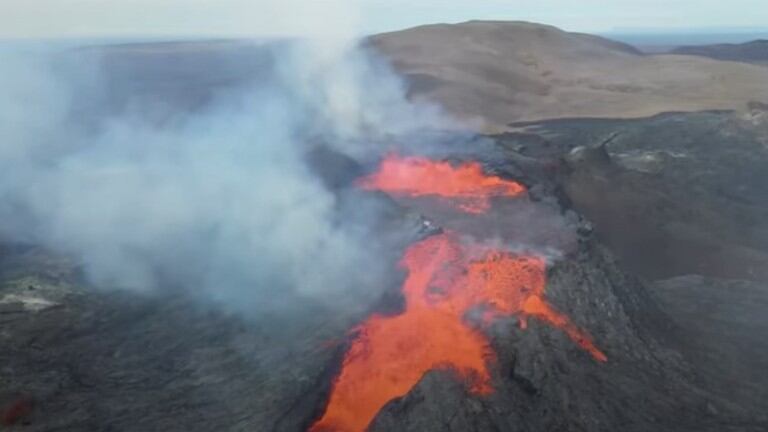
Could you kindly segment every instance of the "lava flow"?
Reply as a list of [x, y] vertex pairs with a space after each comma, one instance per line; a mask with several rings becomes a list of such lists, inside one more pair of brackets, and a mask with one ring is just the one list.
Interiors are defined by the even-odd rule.
[[435, 161], [421, 157], [403, 157], [393, 154], [383, 160], [378, 171], [370, 176], [361, 179], [356, 183], [362, 188], [368, 190], [380, 190], [395, 196], [418, 197], [428, 196], [441, 197], [464, 212], [476, 214], [485, 213], [490, 207], [490, 198], [495, 196], [508, 197], [515, 197], [525, 192], [525, 188], [516, 182], [484, 174], [481, 165], [476, 162], [467, 162], [454, 166], [447, 162]]
[[[544, 298], [546, 281], [545, 262], [541, 258], [516, 254], [478, 243], [458, 233], [448, 231], [428, 238], [409, 246], [399, 264], [408, 272], [402, 290], [405, 300], [404, 310], [396, 316], [373, 315], [355, 329], [351, 345], [345, 355], [341, 371], [334, 381], [331, 396], [324, 415], [312, 426], [311, 431], [363, 432], [382, 407], [391, 400], [405, 395], [429, 370], [442, 369], [453, 371], [474, 394], [489, 394], [492, 390], [488, 365], [496, 359], [482, 328], [495, 317], [517, 314], [524, 324], [527, 317], [533, 316], [561, 329], [575, 342], [599, 361], [606, 362], [606, 356], [595, 347], [589, 336], [572, 324], [568, 318], [551, 307]], [[388, 158], [378, 173], [361, 183], [398, 191], [405, 190], [438, 193], [445, 199], [472, 197], [484, 190], [490, 194], [500, 189], [522, 193], [522, 185], [495, 177], [486, 180], [479, 165], [466, 165], [455, 168], [446, 163], [419, 158]], [[449, 183], [439, 187], [439, 180], [422, 181], [428, 172], [439, 173]], [[467, 319], [471, 311], [478, 311], [481, 318], [475, 325]], [[459, 178], [466, 182], [477, 181], [481, 186], [460, 186]], [[397, 185], [398, 181], [417, 182], [417, 185]]]

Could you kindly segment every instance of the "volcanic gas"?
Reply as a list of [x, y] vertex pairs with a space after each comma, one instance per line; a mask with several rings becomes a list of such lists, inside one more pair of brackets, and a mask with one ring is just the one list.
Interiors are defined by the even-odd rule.
[[[497, 358], [483, 330], [497, 316], [519, 315], [523, 327], [527, 317], [535, 317], [562, 330], [577, 344], [602, 363], [607, 360], [588, 335], [579, 329], [564, 315], [555, 310], [545, 299], [546, 263], [541, 257], [517, 254], [489, 245], [457, 232], [447, 231], [426, 238], [410, 246], [400, 261], [407, 274], [402, 290], [405, 301], [404, 310], [396, 316], [373, 315], [355, 329], [340, 372], [334, 381], [330, 398], [324, 415], [312, 426], [311, 431], [363, 432], [382, 407], [392, 399], [403, 396], [431, 369], [448, 369], [465, 382], [471, 393], [481, 395], [493, 392], [489, 367]], [[448, 163], [421, 158], [391, 156], [384, 160], [378, 172], [358, 182], [361, 187], [417, 196], [435, 196], [442, 200], [453, 200], [458, 210], [484, 214], [490, 207], [489, 198], [493, 195], [515, 197], [526, 190], [515, 182], [484, 174], [481, 165], [473, 162], [455, 166]], [[479, 320], [468, 319], [472, 311], [478, 311]]]

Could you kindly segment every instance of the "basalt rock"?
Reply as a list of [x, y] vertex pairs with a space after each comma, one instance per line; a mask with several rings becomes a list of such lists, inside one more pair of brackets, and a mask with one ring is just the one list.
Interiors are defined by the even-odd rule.
[[[0, 353], [0, 401], [10, 407], [19, 393], [36, 401], [21, 423], [10, 427], [31, 431], [206, 431], [210, 430], [304, 432], [323, 412], [353, 327], [375, 310], [396, 315], [402, 306], [395, 283], [379, 301], [362, 310], [341, 311], [298, 298], [287, 307], [249, 319], [227, 314], [178, 290], [161, 296], [86, 289], [72, 265], [33, 249], [4, 249], [0, 258], [0, 340], [4, 349]], [[681, 321], [674, 301], [660, 301], [641, 280], [627, 273], [592, 231], [590, 223], [569, 209], [569, 201], [557, 195], [573, 170], [561, 162], [552, 176], [547, 164], [524, 166], [514, 160], [558, 160], [555, 153], [530, 156], [508, 153], [519, 150], [501, 144], [494, 160], [483, 162], [488, 170], [517, 179], [522, 172], [531, 191], [531, 203], [562, 224], [573, 236], [562, 256], [552, 257], [547, 276], [546, 299], [588, 333], [609, 359], [599, 363], [557, 328], [529, 317], [525, 330], [515, 315], [497, 320], [486, 330], [498, 359], [491, 364], [493, 393], [484, 396], [472, 395], [449, 367], [428, 372], [410, 392], [388, 403], [369, 426], [374, 432], [405, 431], [761, 431], [768, 428], [768, 420], [755, 414], [755, 407], [730, 398], [720, 382], [707, 377], [715, 370], [691, 357], [707, 350], [679, 343], [690, 335], [691, 316]], [[440, 223], [381, 196], [393, 213], [402, 215], [392, 224], [411, 231], [414, 240], [440, 232]], [[32, 310], [20, 298], [33, 298], [56, 306]]]

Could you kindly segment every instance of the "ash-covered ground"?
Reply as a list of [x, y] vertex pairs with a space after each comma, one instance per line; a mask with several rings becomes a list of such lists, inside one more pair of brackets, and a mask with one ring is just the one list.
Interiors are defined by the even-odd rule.
[[[525, 331], [513, 319], [495, 323], [491, 336], [499, 361], [491, 367], [495, 393], [473, 397], [451, 372], [430, 371], [412, 391], [384, 407], [369, 428], [374, 431], [577, 431], [763, 431], [768, 425], [765, 413], [768, 386], [764, 374], [768, 353], [763, 337], [768, 325], [764, 312], [768, 295], [759, 265], [747, 266], [742, 256], [761, 259], [760, 214], [768, 209], [760, 199], [759, 175], [766, 136], [756, 113], [748, 119], [727, 113], [670, 114], [634, 121], [566, 121], [526, 126], [520, 133], [494, 137], [493, 144], [478, 145], [483, 154], [462, 153], [453, 159], [480, 159], [487, 171], [523, 181], [532, 190], [530, 199], [565, 216], [576, 230], [575, 244], [548, 271], [547, 299], [590, 333], [609, 359], [605, 365], [594, 361], [561, 332], [533, 319]], [[397, 313], [399, 307], [398, 276], [382, 297], [372, 301], [368, 309], [345, 313], [297, 297], [288, 307], [247, 319], [202, 303], [180, 288], [157, 295], [106, 291], [87, 286], [74, 262], [32, 246], [7, 245], [2, 249], [0, 307], [2, 350], [0, 357], [3, 407], [27, 408], [8, 430], [55, 431], [205, 431], [212, 430], [305, 431], [322, 413], [352, 328], [374, 310]], [[397, 220], [386, 229], [399, 229], [414, 239], [430, 234], [418, 212], [380, 196]], [[346, 159], [326, 154], [323, 163], [354, 164]], [[734, 144], [718, 147], [718, 134], [726, 134]], [[717, 254], [701, 245], [718, 245]]]

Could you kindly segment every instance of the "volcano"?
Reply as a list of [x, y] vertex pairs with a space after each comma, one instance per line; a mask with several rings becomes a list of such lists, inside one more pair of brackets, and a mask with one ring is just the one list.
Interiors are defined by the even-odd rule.
[[[441, 368], [451, 370], [468, 383], [469, 393], [481, 395], [493, 392], [487, 364], [496, 360], [483, 331], [464, 322], [474, 307], [484, 307], [480, 324], [488, 327], [496, 315], [519, 315], [521, 327], [526, 328], [527, 317], [535, 317], [560, 329], [598, 361], [604, 362], [608, 359], [594, 344], [586, 333], [574, 326], [567, 317], [556, 311], [545, 299], [545, 261], [540, 257], [513, 254], [503, 249], [487, 247], [456, 233], [448, 232], [424, 239], [408, 248], [401, 262], [408, 274], [402, 289], [406, 304], [403, 311], [394, 317], [375, 315], [358, 327], [351, 345], [344, 357], [343, 368], [335, 381], [326, 414], [312, 427], [311, 431], [364, 431], [376, 413], [390, 400], [404, 396], [428, 371]], [[519, 183], [484, 174], [478, 163], [465, 163], [455, 167], [446, 162], [393, 156], [384, 160], [378, 172], [357, 182], [361, 187], [396, 194], [446, 200], [459, 211], [482, 214], [489, 210], [490, 196], [515, 197], [525, 190]]]
[[[552, 430], [705, 430], [714, 417], [713, 410], [732, 410], [731, 415], [738, 416], [738, 409], [712, 396], [687, 373], [685, 363], [663, 344], [677, 333], [673, 323], [658, 318], [663, 316], [641, 283], [625, 275], [608, 252], [590, 238], [587, 224], [576, 222], [581, 233], [578, 247], [568, 256], [549, 261], [536, 246], [515, 244], [509, 236], [503, 241], [463, 234], [446, 226], [409, 246], [399, 264], [407, 274], [400, 293], [405, 297], [403, 309], [389, 314], [374, 313], [351, 331], [341, 359], [341, 367], [332, 379], [326, 407], [309, 431]], [[423, 215], [444, 214], [444, 204], [458, 213], [468, 213], [478, 226], [499, 221], [485, 218], [508, 200], [522, 201], [528, 206], [544, 206], [542, 198], [554, 192], [552, 183], [532, 195], [521, 183], [485, 172], [482, 164], [469, 160], [456, 163], [390, 155], [383, 160], [377, 171], [355, 181], [359, 188], [381, 192]], [[682, 407], [700, 406], [698, 414], [689, 416], [677, 410]], [[529, 219], [528, 230], [546, 229]], [[650, 413], [659, 413], [653, 421], [644, 416]]]
[[[709, 379], [696, 375], [699, 370], [713, 371], [718, 367], [702, 359], [707, 369], [696, 369], [678, 348], [688, 333], [662, 309], [644, 282], [629, 275], [594, 233], [591, 224], [570, 210], [548, 165], [518, 165], [502, 140], [490, 147], [443, 157], [390, 156], [367, 174], [355, 165], [349, 185], [388, 208], [390, 228], [413, 233], [392, 270], [401, 269], [402, 279], [371, 310], [343, 313], [294, 299], [291, 305], [256, 322], [247, 322], [201, 305], [181, 291], [159, 298], [139, 298], [126, 294], [79, 290], [70, 265], [35, 249], [1, 249], [0, 273], [6, 280], [0, 314], [9, 343], [1, 353], [3, 379], [11, 384], [0, 396], [4, 413], [14, 413], [19, 394], [34, 396], [34, 410], [24, 418], [27, 430], [92, 430], [100, 425], [117, 425], [125, 431], [168, 430], [367, 431], [378, 432], [587, 430], [592, 431], [762, 431], [766, 423], [748, 407], [733, 403], [726, 392], [712, 391]], [[492, 186], [437, 189], [423, 180], [407, 188], [384, 176], [399, 171], [402, 179], [418, 178], [424, 167], [436, 166], [448, 185], [467, 178]], [[551, 236], [555, 228], [574, 233], [559, 255], [545, 246], [561, 236]], [[477, 205], [479, 190], [489, 203], [482, 211], [465, 211], [466, 199]], [[683, 291], [668, 303], [683, 302]], [[343, 156], [325, 155], [324, 163]]]
[[[496, 179], [487, 192], [489, 207], [482, 212], [465, 212], [461, 205], [471, 187], [437, 191], [424, 181], [422, 190], [405, 194], [387, 182], [371, 182], [386, 171], [376, 168], [349, 184], [389, 209], [389, 227], [413, 233], [399, 260], [402, 278], [370, 310], [344, 313], [295, 299], [278, 314], [265, 314], [260, 321], [248, 322], [198, 304], [182, 291], [158, 298], [77, 289], [77, 274], [68, 263], [32, 248], [1, 249], [0, 273], [6, 281], [0, 309], [7, 349], [0, 352], [3, 380], [12, 384], [0, 395], [0, 405], [13, 414], [20, 393], [35, 398], [34, 410], [24, 420], [27, 430], [92, 430], [100, 425], [119, 425], [121, 430], [259, 430], [281, 432], [320, 430], [392, 432], [592, 430], [596, 431], [762, 431], [766, 423], [749, 408], [733, 403], [726, 392], [714, 392], [679, 348], [688, 333], [662, 309], [644, 283], [625, 272], [612, 253], [596, 239], [591, 224], [569, 209], [548, 166], [521, 168], [500, 141], [479, 153], [430, 158], [391, 157], [384, 160], [408, 172], [413, 162], [439, 165], [443, 178], [466, 170]], [[546, 247], [556, 226], [574, 234], [559, 256]]]
[[[78, 55], [104, 56], [106, 91], [75, 92], [77, 104], [65, 123], [81, 123], [88, 137], [107, 124], [107, 149], [70, 160], [66, 133], [48, 136], [52, 153], [25, 150], [43, 174], [55, 166], [81, 180], [59, 184], [54, 176], [27, 177], [26, 166], [7, 162], [4, 176], [33, 198], [30, 214], [3, 200], [0, 210], [15, 214], [19, 226], [60, 215], [89, 235], [82, 239], [54, 224], [27, 234], [44, 236], [42, 245], [14, 235], [0, 242], [0, 428], [12, 431], [211, 431], [526, 432], [559, 431], [763, 432], [768, 430], [767, 321], [768, 201], [763, 179], [768, 156], [768, 118], [764, 67], [679, 56], [647, 56], [623, 44], [528, 23], [472, 23], [426, 27], [372, 37], [367, 44], [387, 55], [405, 79], [410, 98], [439, 101], [449, 113], [507, 131], [499, 136], [440, 130], [403, 133], [396, 123], [382, 135], [363, 129], [354, 141], [333, 142], [317, 123], [290, 136], [302, 142], [293, 149], [253, 121], [271, 113], [289, 113], [271, 99], [257, 116], [237, 116], [247, 87], [275, 80], [270, 71], [282, 48], [234, 42], [139, 44], [85, 48]], [[158, 292], [125, 291], [83, 276], [106, 261], [126, 271], [133, 281], [158, 266]], [[125, 112], [148, 119], [152, 133], [117, 142], [108, 139], [144, 124], [118, 121]], [[749, 112], [672, 113], [637, 119], [664, 110], [729, 109], [748, 105]], [[151, 168], [133, 184], [122, 177], [134, 161]], [[360, 236], [362, 248], [334, 248], [344, 235]], [[92, 205], [76, 205], [80, 190], [99, 190]], [[214, 121], [206, 115], [231, 96], [234, 104]], [[81, 255], [48, 249], [75, 239]], [[276, 149], [270, 158], [251, 153], [255, 141]], [[317, 252], [296, 266], [307, 236]], [[168, 254], [146, 256], [138, 246], [159, 246]], [[194, 187], [171, 187], [160, 178], [191, 181]], [[113, 233], [121, 233], [122, 254], [114, 255]], [[129, 200], [111, 188], [135, 188]], [[16, 225], [3, 222], [2, 234], [15, 234]], [[191, 222], [186, 231], [162, 220]], [[256, 285], [245, 275], [268, 273]], [[340, 278], [326, 266], [342, 262]], [[355, 260], [371, 250], [376, 260]], [[192, 124], [180, 137], [175, 126]], [[186, 114], [204, 115], [187, 123]]]

